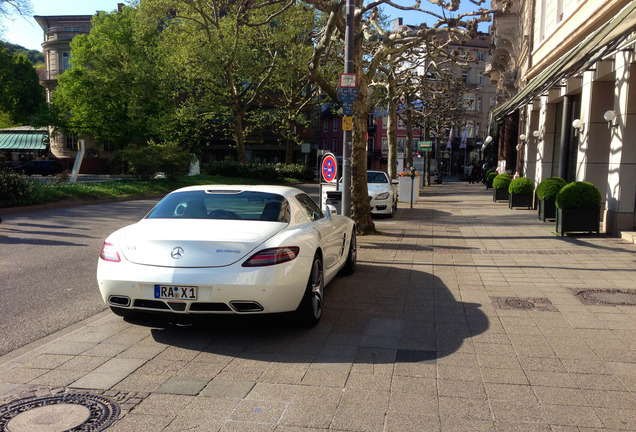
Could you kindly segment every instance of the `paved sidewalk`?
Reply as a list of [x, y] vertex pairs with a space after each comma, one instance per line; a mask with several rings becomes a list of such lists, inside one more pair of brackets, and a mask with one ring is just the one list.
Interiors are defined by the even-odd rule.
[[[507, 203], [492, 201], [492, 193], [483, 186], [456, 182], [425, 188], [413, 208], [402, 202], [395, 218], [375, 220], [382, 235], [359, 237], [359, 264], [354, 276], [337, 278], [326, 288], [326, 311], [320, 324], [312, 330], [296, 329], [280, 318], [235, 319], [226, 317], [189, 324], [129, 323], [107, 312], [32, 346], [0, 358], [0, 406], [14, 406], [20, 398], [69, 395], [96, 399], [85, 413], [80, 405], [58, 404], [58, 411], [41, 405], [13, 417], [10, 431], [41, 431], [43, 424], [74, 420], [99, 422], [93, 411], [105, 411], [109, 431], [402, 431], [636, 431], [636, 307], [612, 303], [636, 303], [636, 245], [623, 239], [591, 235], [556, 237], [553, 223], [539, 222], [535, 211], [508, 208]], [[115, 411], [100, 408], [116, 400]]]

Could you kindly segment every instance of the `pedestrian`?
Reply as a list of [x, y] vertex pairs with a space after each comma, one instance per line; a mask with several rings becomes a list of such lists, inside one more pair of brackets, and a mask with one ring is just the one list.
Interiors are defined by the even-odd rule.
[[486, 179], [488, 170], [487, 164], [484, 162], [481, 169], [481, 181], [484, 185], [486, 183]]
[[468, 169], [468, 180], [469, 184], [472, 184], [474, 180], [474, 175], [475, 167], [474, 163], [471, 163]]

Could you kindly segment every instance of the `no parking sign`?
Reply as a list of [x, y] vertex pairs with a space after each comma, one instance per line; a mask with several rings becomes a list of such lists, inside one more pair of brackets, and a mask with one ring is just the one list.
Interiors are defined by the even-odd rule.
[[336, 157], [332, 153], [328, 153], [323, 156], [321, 167], [321, 174], [324, 181], [328, 183], [333, 183], [337, 181], [337, 164]]

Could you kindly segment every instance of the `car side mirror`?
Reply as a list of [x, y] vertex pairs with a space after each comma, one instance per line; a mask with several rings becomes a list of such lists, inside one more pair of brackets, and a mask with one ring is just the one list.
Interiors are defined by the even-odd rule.
[[329, 218], [334, 215], [337, 215], [337, 208], [334, 206], [330, 204], [327, 204], [326, 207], [326, 218]]

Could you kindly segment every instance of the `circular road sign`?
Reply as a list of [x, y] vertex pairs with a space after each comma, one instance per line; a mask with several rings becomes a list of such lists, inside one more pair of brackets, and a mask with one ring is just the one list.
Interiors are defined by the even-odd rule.
[[322, 176], [325, 181], [330, 183], [337, 181], [337, 162], [335, 156], [332, 154], [328, 154], [323, 157], [321, 168]]

